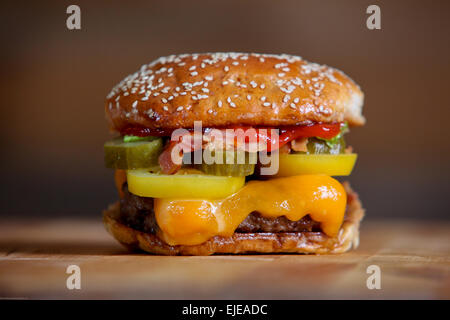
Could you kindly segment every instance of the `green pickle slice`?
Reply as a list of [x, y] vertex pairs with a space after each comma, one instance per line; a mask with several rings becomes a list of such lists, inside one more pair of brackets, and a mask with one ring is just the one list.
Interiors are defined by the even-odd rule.
[[161, 138], [155, 137], [149, 137], [148, 139], [130, 142], [124, 142], [122, 137], [104, 143], [104, 154], [105, 166], [108, 168], [129, 170], [132, 169], [136, 169], [152, 167], [158, 164], [158, 158], [163, 148], [163, 143]]
[[257, 154], [241, 151], [224, 151], [216, 152], [211, 152], [211, 157], [219, 161], [209, 164], [205, 163], [204, 159], [201, 165], [196, 165], [196, 167], [205, 173], [210, 175], [225, 176], [245, 176], [252, 175], [254, 172], [257, 159]]
[[341, 154], [345, 153], [346, 144], [344, 138], [342, 137], [335, 143], [331, 144], [331, 145], [326, 143], [326, 141], [316, 138], [310, 138], [308, 139], [307, 148], [308, 152], [296, 152], [294, 153], [309, 154], [332, 154], [334, 155]]

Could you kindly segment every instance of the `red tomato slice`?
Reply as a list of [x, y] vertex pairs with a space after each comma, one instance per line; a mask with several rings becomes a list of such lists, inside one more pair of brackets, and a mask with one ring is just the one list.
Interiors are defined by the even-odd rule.
[[279, 147], [281, 147], [287, 143], [298, 138], [303, 137], [309, 138], [310, 137], [317, 137], [325, 139], [330, 139], [338, 135], [341, 129], [341, 123], [336, 123], [334, 124], [316, 124], [305, 126], [300, 126], [280, 129], [280, 136]]
[[309, 138], [310, 137], [317, 137], [326, 139], [330, 139], [338, 135], [341, 129], [341, 123], [337, 123], [333, 124], [315, 124], [311, 125], [301, 126], [284, 127], [279, 130], [279, 135], [272, 135], [271, 128], [260, 128], [256, 129], [257, 131], [258, 139], [262, 139], [263, 141], [267, 141], [268, 148], [266, 149], [269, 151], [273, 151], [284, 146], [289, 142], [298, 138], [303, 137]]

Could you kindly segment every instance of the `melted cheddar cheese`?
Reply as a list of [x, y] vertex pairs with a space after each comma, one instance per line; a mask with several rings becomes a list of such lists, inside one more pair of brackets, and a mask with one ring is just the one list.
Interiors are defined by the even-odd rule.
[[160, 228], [158, 236], [170, 245], [193, 245], [200, 244], [215, 236], [231, 236], [239, 225], [251, 212], [256, 211], [266, 218], [274, 218], [285, 216], [294, 222], [309, 214], [314, 221], [320, 222], [322, 231], [329, 236], [336, 236], [344, 219], [347, 197], [344, 188], [337, 180], [325, 175], [302, 175], [261, 181], [250, 181], [240, 190], [227, 198], [218, 200], [155, 199], [154, 204], [156, 220]]

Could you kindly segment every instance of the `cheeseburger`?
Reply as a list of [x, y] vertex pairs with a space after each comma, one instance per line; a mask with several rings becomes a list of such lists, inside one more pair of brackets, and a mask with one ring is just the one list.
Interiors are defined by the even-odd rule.
[[345, 142], [345, 135], [350, 127], [363, 125], [366, 121], [362, 115], [363, 95], [358, 85], [340, 71], [326, 66], [308, 62], [297, 56], [235, 53], [208, 53], [175, 55], [160, 58], [140, 68], [138, 72], [128, 76], [115, 86], [107, 96], [105, 111], [111, 129], [118, 136], [104, 144], [106, 166], [115, 170], [115, 180], [120, 200], [104, 211], [103, 219], [107, 230], [126, 247], [164, 255], [208, 255], [216, 253], [299, 253], [312, 254], [341, 253], [358, 246], [360, 222], [364, 214], [357, 195], [346, 182], [341, 183], [334, 177], [350, 175], [357, 157]]

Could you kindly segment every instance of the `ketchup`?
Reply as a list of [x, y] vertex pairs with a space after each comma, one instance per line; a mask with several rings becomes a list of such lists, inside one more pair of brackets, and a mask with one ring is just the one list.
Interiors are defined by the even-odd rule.
[[[268, 127], [255, 128], [258, 141], [262, 140], [267, 142], [267, 151], [271, 151], [276, 150], [278, 141], [278, 148], [280, 148], [289, 142], [296, 139], [301, 138], [317, 137], [325, 139], [331, 139], [340, 133], [342, 123], [325, 124], [318, 123], [314, 124], [301, 126], [291, 126], [281, 127], [279, 130], [279, 135], [272, 136], [272, 133], [270, 129], [275, 129]], [[233, 128], [247, 129], [252, 127], [235, 127]]]
[[[326, 124], [320, 123], [315, 123], [315, 124], [299, 126], [287, 126], [279, 128], [279, 136], [275, 137], [271, 137], [270, 131], [275, 127], [261, 127], [255, 128], [259, 139], [267, 141], [269, 146], [275, 144], [275, 139], [278, 139], [280, 147], [291, 141], [301, 137], [319, 137], [325, 139], [331, 139], [340, 133], [341, 123]], [[144, 127], [134, 126], [125, 128], [119, 131], [123, 135], [132, 135], [140, 137], [153, 136], [170, 136], [175, 129], [151, 129]], [[242, 127], [236, 126], [230, 128], [239, 129], [248, 129], [253, 127]], [[203, 129], [207, 131], [207, 128]], [[192, 129], [186, 129], [191, 131]]]
[[341, 123], [336, 123], [332, 124], [316, 124], [304, 126], [297, 126], [288, 128], [284, 128], [280, 129], [279, 144], [280, 149], [284, 145], [293, 140], [295, 140], [301, 137], [307, 138], [312, 137], [317, 137], [325, 139], [330, 139], [334, 137], [340, 133], [341, 127]]
[[[122, 136], [123, 135], [131, 135], [140, 137], [155, 136], [161, 137], [166, 136], [171, 136], [172, 132], [176, 129], [152, 129], [144, 127], [138, 126], [134, 126], [130, 127], [127, 127], [119, 130]], [[192, 129], [188, 129], [186, 130], [190, 130]]]

